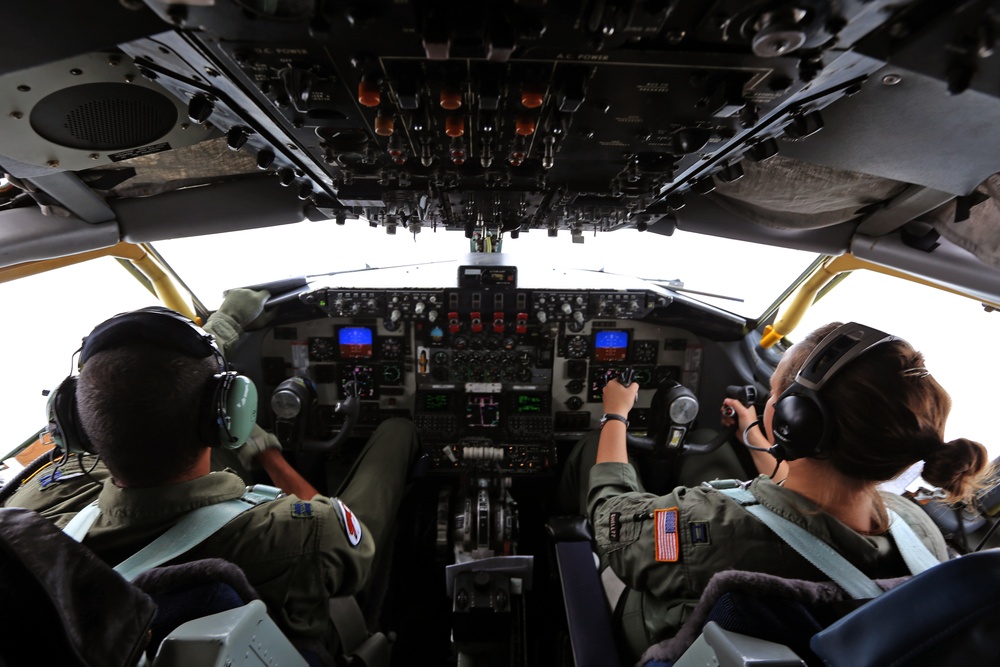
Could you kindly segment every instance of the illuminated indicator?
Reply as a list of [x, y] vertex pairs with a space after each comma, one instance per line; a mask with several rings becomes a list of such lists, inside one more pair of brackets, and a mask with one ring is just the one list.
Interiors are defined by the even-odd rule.
[[516, 403], [515, 408], [518, 413], [540, 413], [542, 410], [542, 396], [535, 394], [520, 394], [516, 396]]
[[495, 394], [469, 394], [467, 398], [466, 411], [467, 425], [471, 427], [485, 427], [489, 428], [498, 427], [500, 418], [500, 405]]
[[372, 329], [365, 327], [344, 327], [338, 331], [340, 356], [344, 359], [372, 358], [373, 354], [373, 338]]
[[616, 361], [624, 361], [626, 357], [629, 339], [628, 331], [600, 331], [595, 334], [594, 341], [594, 360], [599, 362]]
[[423, 410], [429, 412], [438, 412], [450, 409], [451, 403], [451, 398], [449, 394], [443, 393], [426, 393], [423, 399]]

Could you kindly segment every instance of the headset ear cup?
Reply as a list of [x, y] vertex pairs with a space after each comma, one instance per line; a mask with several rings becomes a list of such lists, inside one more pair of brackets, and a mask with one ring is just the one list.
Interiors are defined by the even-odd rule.
[[94, 453], [92, 445], [80, 425], [76, 403], [76, 394], [77, 376], [69, 376], [61, 382], [57, 388], [51, 392], [48, 398], [47, 407], [49, 422], [48, 431], [52, 439], [58, 447], [68, 454], [81, 453]]
[[216, 374], [210, 389], [211, 396], [208, 408], [211, 434], [208, 438], [208, 442], [230, 449], [236, 449], [242, 446], [250, 436], [257, 417], [258, 395], [256, 387], [251, 379], [232, 371]]
[[775, 444], [772, 449], [775, 456], [787, 461], [816, 456], [821, 453], [829, 436], [828, 431], [831, 425], [827, 424], [826, 415], [816, 397], [805, 394], [794, 393], [782, 396], [775, 404], [772, 420], [772, 428]]

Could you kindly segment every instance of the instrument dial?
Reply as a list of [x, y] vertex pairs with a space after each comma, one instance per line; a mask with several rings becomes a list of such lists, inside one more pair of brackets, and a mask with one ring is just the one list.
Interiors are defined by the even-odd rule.
[[384, 385], [397, 385], [401, 383], [403, 374], [401, 365], [397, 364], [384, 364], [381, 369], [380, 383]]
[[380, 346], [380, 357], [385, 360], [401, 360], [403, 355], [402, 346], [402, 337], [387, 337], [382, 339]]
[[658, 341], [638, 340], [633, 343], [632, 358], [633, 362], [639, 364], [655, 364], [658, 354]]
[[585, 358], [589, 351], [589, 342], [585, 336], [579, 335], [569, 337], [566, 342], [566, 357], [574, 359]]
[[308, 354], [311, 361], [323, 362], [334, 361], [336, 358], [337, 344], [334, 338], [330, 337], [310, 337], [308, 341]]

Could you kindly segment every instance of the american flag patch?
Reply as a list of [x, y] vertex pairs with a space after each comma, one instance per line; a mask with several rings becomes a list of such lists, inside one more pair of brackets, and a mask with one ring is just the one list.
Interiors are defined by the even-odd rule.
[[656, 562], [677, 562], [679, 558], [679, 545], [677, 528], [678, 522], [678, 508], [658, 509], [654, 511], [655, 536], [656, 548]]

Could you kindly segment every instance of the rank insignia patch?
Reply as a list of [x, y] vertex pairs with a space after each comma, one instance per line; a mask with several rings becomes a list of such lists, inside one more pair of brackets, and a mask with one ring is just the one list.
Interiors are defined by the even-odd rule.
[[678, 521], [678, 508], [658, 509], [654, 511], [655, 537], [655, 557], [657, 562], [677, 562], [679, 558]]
[[691, 541], [693, 545], [705, 544], [706, 545], [711, 543], [709, 531], [709, 524], [706, 522], [689, 522]]
[[291, 512], [292, 516], [297, 518], [310, 517], [312, 516], [312, 512], [311, 503], [302, 501], [294, 503], [291, 507]]

